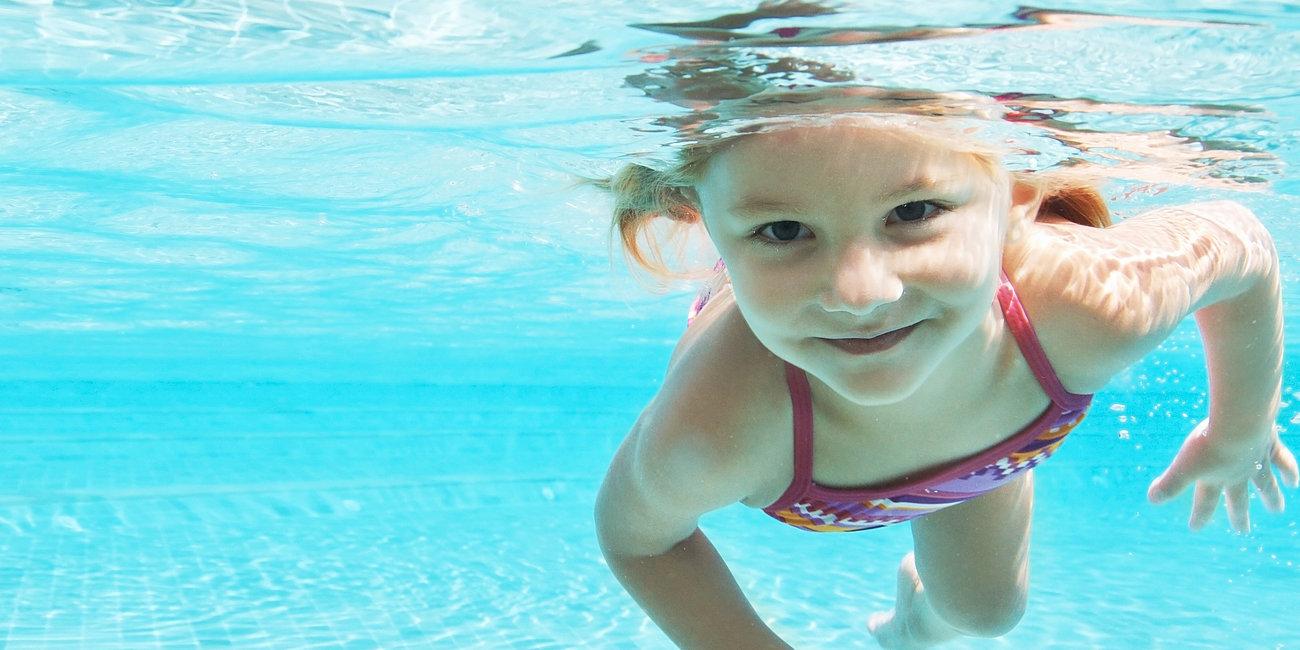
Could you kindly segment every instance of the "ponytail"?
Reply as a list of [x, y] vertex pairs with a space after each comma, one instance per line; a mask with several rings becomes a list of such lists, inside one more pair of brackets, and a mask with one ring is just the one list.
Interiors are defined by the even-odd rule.
[[1098, 228], [1105, 228], [1113, 224], [1106, 202], [1097, 189], [1091, 185], [1078, 184], [1054, 188], [1043, 200], [1039, 211], [1054, 214], [1081, 225]]
[[616, 234], [621, 242], [625, 257], [660, 280], [679, 279], [684, 276], [674, 271], [666, 264], [657, 238], [646, 234], [657, 218], [663, 217], [671, 221], [678, 231], [701, 223], [700, 206], [692, 188], [704, 159], [698, 152], [687, 152], [682, 163], [667, 171], [661, 171], [639, 164], [627, 164], [611, 178], [597, 181], [594, 185], [610, 192], [614, 199], [613, 217], [610, 230], [611, 241]]

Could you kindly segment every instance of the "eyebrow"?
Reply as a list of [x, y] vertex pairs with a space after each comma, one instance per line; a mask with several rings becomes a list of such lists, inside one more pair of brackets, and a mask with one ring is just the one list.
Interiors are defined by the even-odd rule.
[[[776, 214], [785, 214], [802, 215], [807, 211], [803, 206], [778, 199], [762, 197], [743, 198], [728, 210], [733, 214], [740, 216], [751, 216], [758, 217]], [[930, 177], [920, 177], [909, 181], [902, 185], [879, 196], [875, 197], [875, 203], [885, 203], [895, 201], [920, 192], [941, 188], [941, 183]]]

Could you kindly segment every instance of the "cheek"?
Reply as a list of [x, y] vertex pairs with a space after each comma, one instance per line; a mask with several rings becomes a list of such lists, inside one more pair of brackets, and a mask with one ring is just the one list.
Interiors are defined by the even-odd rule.
[[738, 305], [746, 318], [752, 321], [777, 321], [793, 315], [798, 311], [793, 304], [797, 301], [798, 289], [792, 284], [788, 272], [779, 272], [775, 269], [746, 265], [742, 261], [731, 273], [733, 291]]
[[905, 256], [909, 276], [920, 280], [924, 279], [942, 286], [947, 286], [956, 291], [961, 291], [987, 282], [991, 273], [996, 276], [1001, 264], [1002, 246], [997, 222], [979, 215], [970, 215], [972, 218], [946, 231], [943, 235], [912, 251], [910, 255]]
[[730, 267], [733, 289], [738, 305], [745, 311], [752, 313], [770, 310], [774, 305], [774, 301], [778, 299], [776, 292], [771, 291], [770, 286], [761, 276], [756, 274], [754, 270], [742, 267], [738, 268]]

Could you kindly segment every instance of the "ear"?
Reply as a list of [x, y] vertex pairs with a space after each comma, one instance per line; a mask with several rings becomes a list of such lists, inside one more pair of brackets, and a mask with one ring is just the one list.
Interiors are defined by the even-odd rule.
[[1015, 241], [1023, 236], [1028, 232], [1030, 225], [1036, 221], [1044, 196], [1042, 188], [1035, 184], [1024, 181], [1012, 174], [1010, 181], [1010, 203], [1008, 211], [1007, 241]]

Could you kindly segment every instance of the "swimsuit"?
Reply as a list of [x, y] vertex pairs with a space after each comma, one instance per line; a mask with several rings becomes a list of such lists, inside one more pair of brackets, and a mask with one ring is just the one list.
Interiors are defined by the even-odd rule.
[[[762, 511], [784, 523], [813, 532], [843, 532], [865, 530], [910, 520], [995, 490], [1049, 457], [1068, 434], [1083, 419], [1093, 395], [1070, 393], [1064, 388], [1046, 356], [1011, 283], [1004, 272], [997, 296], [1005, 321], [1038, 382], [1051, 401], [1042, 414], [1022, 430], [990, 448], [958, 462], [877, 487], [833, 488], [819, 485], [812, 481], [813, 415], [808, 379], [803, 370], [786, 362], [785, 372], [793, 406], [794, 478], [782, 495]], [[719, 281], [700, 294], [704, 301], [716, 291]], [[691, 312], [692, 319], [704, 304], [698, 298]], [[725, 273], [720, 261], [718, 271]]]

